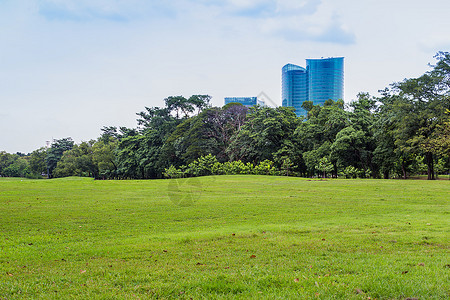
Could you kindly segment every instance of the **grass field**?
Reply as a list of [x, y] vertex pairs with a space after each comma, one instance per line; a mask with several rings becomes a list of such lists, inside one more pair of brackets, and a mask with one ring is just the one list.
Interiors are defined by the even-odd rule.
[[310, 180], [297, 178], [254, 176], [216, 176], [180, 180], [117, 181], [96, 181], [84, 178], [41, 180], [0, 179], [0, 299], [148, 299], [219, 299], [242, 298], [265, 299], [449, 299], [450, 181], [392, 180]]

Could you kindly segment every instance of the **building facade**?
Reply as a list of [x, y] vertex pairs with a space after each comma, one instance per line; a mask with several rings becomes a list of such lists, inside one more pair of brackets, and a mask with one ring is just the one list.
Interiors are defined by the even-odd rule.
[[307, 69], [296, 65], [290, 64], [286, 64], [282, 69], [282, 106], [291, 107], [295, 107], [297, 115], [304, 115], [307, 113], [301, 107], [302, 103], [308, 99]]
[[344, 85], [344, 57], [336, 57], [338, 58], [310, 59], [306, 59], [306, 69], [292, 64], [285, 65], [282, 69], [282, 106], [294, 107], [297, 116], [305, 116], [307, 112], [301, 107], [304, 101], [312, 101], [314, 105], [323, 105], [325, 101], [329, 99], [335, 100], [343, 99]]
[[257, 98], [258, 97], [226, 97], [224, 98], [225, 102], [225, 105], [231, 103], [240, 103], [245, 106], [247, 107], [251, 107], [256, 105], [265, 106], [265, 103]]

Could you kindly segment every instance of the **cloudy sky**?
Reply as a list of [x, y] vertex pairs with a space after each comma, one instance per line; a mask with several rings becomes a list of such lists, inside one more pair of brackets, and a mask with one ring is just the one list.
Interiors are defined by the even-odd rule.
[[306, 58], [345, 56], [345, 102], [353, 100], [358, 92], [368, 92], [373, 95], [393, 82], [423, 74], [434, 61], [433, 56], [437, 51], [450, 51], [450, 1], [444, 0], [188, 0], [155, 1], [151, 0], [0, 0], [0, 151], [28, 153], [44, 145], [53, 138], [71, 137], [77, 142], [98, 138], [103, 126], [136, 126], [136, 113], [143, 110], [145, 106], [163, 106], [164, 97], [175, 95], [210, 94], [215, 106], [222, 106], [224, 96], [257, 96], [262, 90], [276, 103], [281, 104], [281, 68], [286, 62], [304, 66]]

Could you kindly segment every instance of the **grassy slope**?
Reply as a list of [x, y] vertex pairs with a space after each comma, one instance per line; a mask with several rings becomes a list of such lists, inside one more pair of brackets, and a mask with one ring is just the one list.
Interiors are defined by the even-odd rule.
[[424, 299], [445, 299], [449, 298], [449, 205], [450, 181], [344, 180], [314, 181], [296, 178], [253, 176], [221, 176], [185, 180], [125, 181], [97, 181], [75, 178], [48, 180], [0, 180], [0, 298], [113, 298], [266, 298], [375, 299], [403, 299], [409, 297]]

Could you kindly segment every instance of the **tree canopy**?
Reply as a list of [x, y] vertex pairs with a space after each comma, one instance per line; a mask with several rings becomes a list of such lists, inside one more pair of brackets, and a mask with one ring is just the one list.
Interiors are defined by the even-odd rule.
[[450, 168], [450, 53], [439, 52], [430, 70], [421, 76], [393, 83], [376, 97], [363, 93], [358, 94], [357, 98], [347, 104], [342, 100], [327, 100], [322, 107], [306, 100], [302, 106], [307, 112], [307, 117], [297, 117], [292, 108], [282, 107], [273, 108], [257, 106], [248, 108], [240, 104], [233, 103], [220, 107], [212, 107], [210, 95], [170, 96], [164, 99], [164, 107], [145, 107], [143, 111], [137, 113], [137, 128], [105, 126], [97, 139], [77, 144], [70, 138], [55, 139], [50, 147], [38, 149], [27, 155], [0, 152], [0, 176], [35, 177], [48, 174], [49, 177], [88, 176], [100, 179], [139, 179], [216, 174], [274, 174], [292, 176], [346, 177], [381, 178], [399, 177], [406, 178], [411, 174], [427, 174], [428, 179], [435, 179], [438, 174], [448, 173]]

